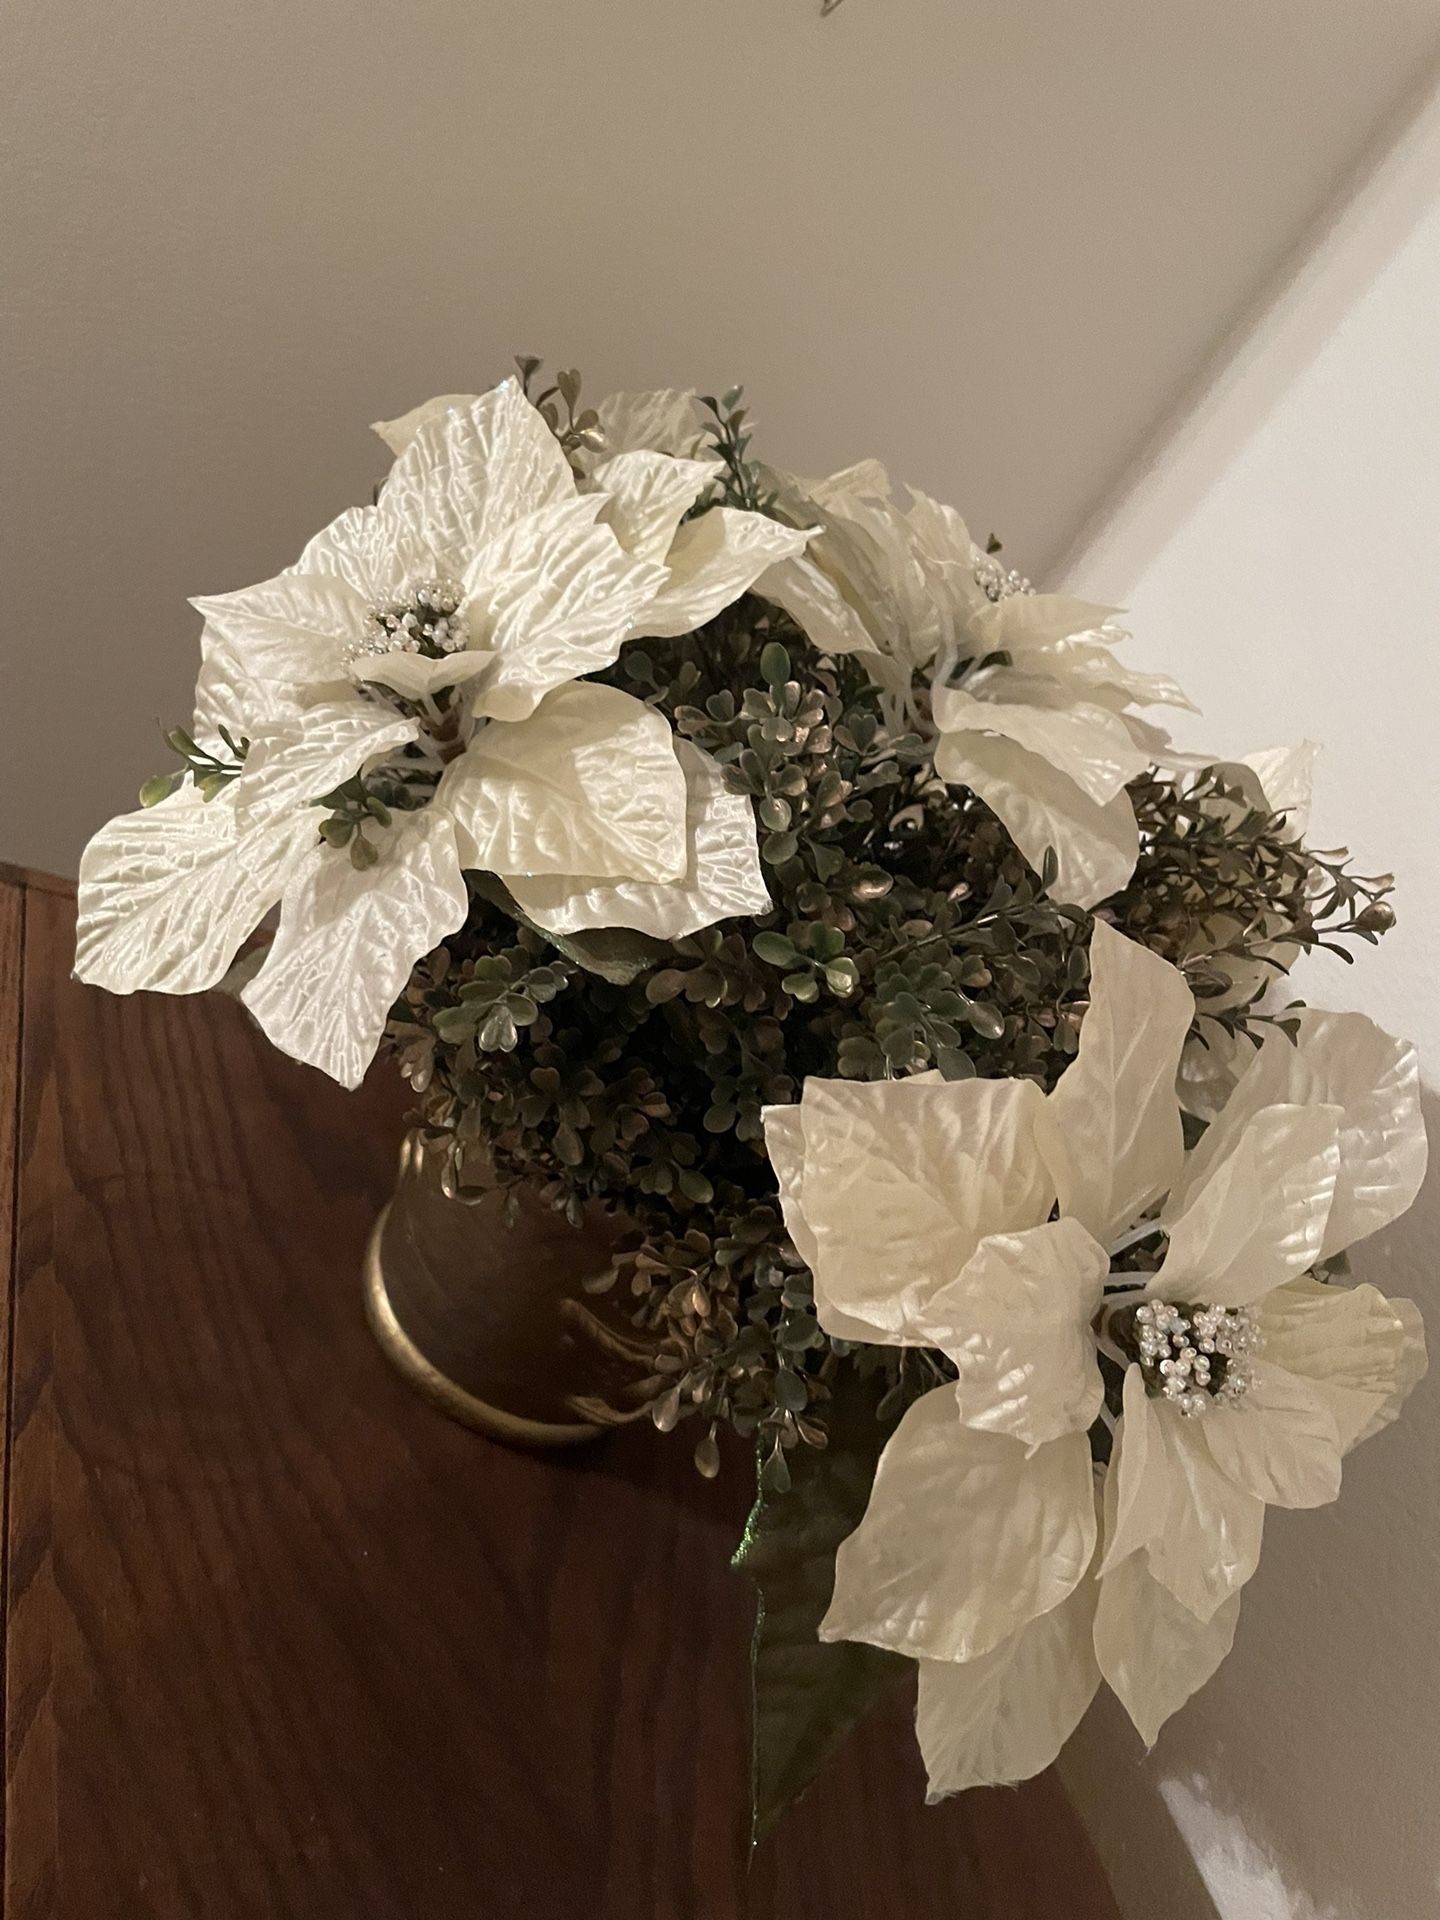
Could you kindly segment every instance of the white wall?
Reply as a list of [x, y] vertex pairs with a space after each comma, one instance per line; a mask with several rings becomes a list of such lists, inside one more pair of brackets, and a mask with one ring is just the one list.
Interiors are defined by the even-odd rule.
[[[1399, 927], [1352, 970], [1318, 961], [1303, 979], [1312, 1000], [1361, 1008], [1422, 1046], [1432, 1087], [1440, 1083], [1440, 302], [1440, 95], [1310, 258], [1174, 441], [1073, 563], [1070, 575], [1084, 590], [1125, 600], [1138, 635], [1137, 657], [1172, 668], [1207, 711], [1188, 733], [1228, 751], [1310, 736], [1325, 743], [1312, 838], [1320, 846], [1348, 842], [1368, 870], [1395, 870]], [[1068, 1770], [1133, 1920], [1186, 1920], [1215, 1911], [1232, 1920], [1435, 1920], [1440, 1896], [1440, 1376], [1419, 1389], [1403, 1422], [1351, 1457], [1340, 1503], [1319, 1513], [1270, 1513], [1260, 1571], [1247, 1591], [1234, 1655], [1210, 1687], [1167, 1727], [1147, 1760], [1115, 1711], [1097, 1710], [1072, 1750]], [[1440, 1354], [1440, 1183], [1434, 1179], [1412, 1215], [1356, 1253], [1361, 1275], [1421, 1301]], [[1431, 1100], [1431, 1139], [1440, 1143], [1440, 1101]]]
[[0, 857], [71, 871], [86, 834], [164, 759], [154, 720], [186, 715], [198, 626], [184, 600], [260, 580], [292, 559], [311, 530], [368, 492], [382, 461], [365, 423], [440, 391], [485, 384], [525, 350], [580, 364], [592, 386], [747, 381], [773, 456], [808, 472], [883, 452], [901, 475], [957, 500], [1033, 571], [1061, 546], [1440, 41], [1434, 0], [848, 0], [826, 20], [811, 0], [10, 0], [0, 11], [0, 343], [3, 579]]

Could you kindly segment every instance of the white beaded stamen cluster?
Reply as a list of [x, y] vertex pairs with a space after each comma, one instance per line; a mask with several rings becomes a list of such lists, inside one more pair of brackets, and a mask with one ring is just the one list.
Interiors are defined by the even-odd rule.
[[1216, 1403], [1237, 1402], [1252, 1388], [1254, 1375], [1248, 1359], [1261, 1344], [1261, 1332], [1253, 1314], [1244, 1309], [1159, 1301], [1141, 1304], [1134, 1312], [1138, 1362], [1148, 1383], [1177, 1405], [1181, 1414], [1191, 1418], [1207, 1413]]
[[367, 635], [348, 649], [346, 658], [350, 660], [402, 652], [437, 658], [463, 649], [468, 641], [464, 619], [459, 610], [463, 596], [460, 587], [440, 580], [415, 587], [410, 600], [371, 610], [367, 617]]
[[997, 602], [1014, 595], [1034, 592], [1032, 583], [1017, 571], [1005, 567], [992, 555], [981, 555], [976, 560], [974, 567], [974, 578], [991, 602]]

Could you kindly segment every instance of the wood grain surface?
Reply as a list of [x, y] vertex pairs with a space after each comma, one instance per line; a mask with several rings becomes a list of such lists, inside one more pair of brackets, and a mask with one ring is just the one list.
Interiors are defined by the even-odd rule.
[[15, 1220], [6, 1492], [6, 1920], [812, 1920], [1113, 1920], [1114, 1908], [1082, 1831], [1052, 1776], [1018, 1791], [969, 1794], [929, 1812], [904, 1712], [868, 1725], [750, 1864], [745, 1839], [747, 1590], [726, 1564], [749, 1495], [741, 1456], [712, 1484], [693, 1474], [686, 1446], [634, 1427], [572, 1457], [530, 1457], [498, 1448], [432, 1413], [394, 1378], [365, 1331], [357, 1275], [365, 1233], [390, 1184], [402, 1105], [383, 1072], [357, 1097], [278, 1056], [223, 998], [115, 1000], [69, 981], [74, 907], [61, 892], [11, 882], [0, 887], [0, 1152], [17, 1111], [12, 1062], [21, 1039], [19, 1122]]

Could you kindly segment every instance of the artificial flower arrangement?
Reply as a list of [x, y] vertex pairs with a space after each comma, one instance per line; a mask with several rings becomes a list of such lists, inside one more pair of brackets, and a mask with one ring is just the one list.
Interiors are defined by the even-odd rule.
[[575, 1220], [596, 1202], [624, 1217], [628, 1237], [596, 1284], [631, 1323], [636, 1399], [663, 1431], [688, 1423], [700, 1471], [717, 1472], [724, 1426], [756, 1444], [757, 1500], [737, 1557], [761, 1590], [754, 1654], [757, 1829], [769, 1824], [873, 1699], [918, 1670], [918, 1734], [932, 1794], [1030, 1776], [1053, 1760], [1103, 1679], [1148, 1741], [1226, 1655], [1269, 1505], [1310, 1507], [1336, 1498], [1343, 1454], [1389, 1421], [1425, 1366], [1416, 1310], [1346, 1278], [1345, 1252], [1411, 1204], [1426, 1163], [1414, 1051], [1359, 1015], [1270, 1006], [1267, 991], [1306, 949], [1374, 939], [1390, 924], [1389, 887], [1304, 844], [1311, 748], [1208, 763], [1177, 753], [1144, 709], [1187, 704], [1173, 681], [1123, 666], [1114, 610], [1031, 589], [947, 509], [866, 463], [815, 484], [757, 466], [741, 395], [623, 394], [583, 409], [573, 372], [537, 393], [537, 361], [483, 396], [444, 396], [378, 428], [396, 458], [372, 505], [347, 510], [274, 580], [195, 603], [205, 618], [194, 724], [168, 737], [181, 762], [92, 840], [81, 867], [78, 975], [113, 991], [209, 989], [278, 907], [238, 990], [274, 1043], [352, 1087], [382, 1048], [402, 1067], [451, 1197], [524, 1186]]

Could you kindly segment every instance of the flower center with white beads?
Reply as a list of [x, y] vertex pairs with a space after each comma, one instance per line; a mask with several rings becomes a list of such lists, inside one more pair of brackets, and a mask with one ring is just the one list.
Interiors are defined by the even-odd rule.
[[992, 603], [1020, 594], [1030, 593], [1034, 590], [1030, 581], [1018, 571], [1004, 567], [996, 557], [986, 554], [977, 559], [973, 571], [976, 582]]
[[1148, 1394], [1170, 1399], [1187, 1418], [1204, 1415], [1217, 1405], [1238, 1403], [1255, 1383], [1250, 1358], [1262, 1342], [1257, 1318], [1248, 1310], [1185, 1302], [1152, 1301], [1118, 1309], [1109, 1317], [1108, 1332], [1121, 1351], [1140, 1368]]
[[438, 581], [417, 585], [406, 598], [371, 610], [367, 616], [365, 637], [347, 649], [347, 661], [396, 653], [410, 653], [438, 659], [463, 649], [467, 642], [467, 629], [461, 609], [462, 590], [452, 582]]

